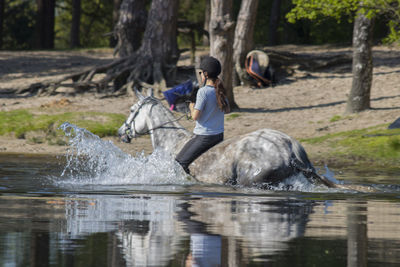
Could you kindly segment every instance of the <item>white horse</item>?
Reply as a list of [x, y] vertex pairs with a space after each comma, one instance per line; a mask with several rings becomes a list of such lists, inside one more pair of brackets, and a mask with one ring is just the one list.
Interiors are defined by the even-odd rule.
[[[268, 129], [262, 129], [250, 133], [225, 140], [207, 151], [194, 161], [190, 166], [191, 175], [200, 182], [219, 184], [235, 184], [248, 186], [255, 185], [273, 185], [289, 177], [302, 173], [311, 181], [316, 184], [323, 184], [329, 187], [337, 187], [337, 184], [318, 174], [310, 162], [306, 153], [301, 144], [289, 136], [279, 131]], [[153, 148], [161, 148], [168, 152], [175, 157], [187, 141], [191, 138], [192, 134], [181, 125], [171, 112], [158, 100], [152, 97], [145, 97], [136, 91], [139, 101], [131, 107], [131, 113], [118, 132], [122, 140], [129, 142], [132, 138], [143, 135], [150, 134]]]

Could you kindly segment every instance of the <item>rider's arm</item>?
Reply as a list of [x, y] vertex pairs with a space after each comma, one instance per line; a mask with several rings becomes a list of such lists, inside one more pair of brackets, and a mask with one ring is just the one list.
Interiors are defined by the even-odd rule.
[[200, 110], [194, 108], [195, 103], [190, 103], [189, 106], [191, 114], [191, 116], [193, 120], [197, 120], [200, 116]]

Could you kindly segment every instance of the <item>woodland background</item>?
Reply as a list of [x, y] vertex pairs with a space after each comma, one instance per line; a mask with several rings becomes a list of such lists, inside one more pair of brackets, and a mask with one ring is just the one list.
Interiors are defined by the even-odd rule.
[[[116, 42], [112, 34], [113, 29], [118, 18], [118, 11], [122, 0], [87, 0], [83, 1], [69, 0], [50, 1], [46, 0], [0, 0], [0, 49], [9, 50], [34, 49], [67, 49], [73, 47], [114, 47]], [[338, 22], [336, 18], [329, 17], [321, 18], [317, 21], [301, 19], [293, 23], [288, 22], [286, 15], [294, 6], [291, 0], [267, 0], [259, 1], [256, 17], [256, 26], [254, 30], [254, 42], [255, 46], [287, 44], [328, 44], [351, 45], [352, 40], [353, 24], [351, 16], [346, 15]], [[179, 4], [179, 20], [185, 20], [200, 25], [204, 25], [206, 9], [206, 0], [181, 0]], [[375, 21], [374, 34], [375, 44], [384, 43], [391, 43], [396, 41], [396, 37], [386, 38], [390, 32], [388, 25], [390, 19], [386, 16], [378, 16]], [[44, 6], [54, 4], [54, 32], [43, 32], [53, 27], [39, 27], [42, 22], [46, 23], [43, 15], [38, 13], [38, 5]], [[81, 6], [79, 32], [79, 41], [71, 42], [71, 37], [78, 34], [70, 31], [77, 30], [72, 28], [73, 6], [79, 1]], [[179, 34], [178, 39], [179, 48], [189, 47], [191, 39], [185, 34]], [[240, 9], [241, 0], [233, 0], [233, 10], [235, 19]], [[203, 36], [196, 32], [195, 36], [197, 45], [203, 45]], [[271, 23], [274, 19], [278, 23]]]

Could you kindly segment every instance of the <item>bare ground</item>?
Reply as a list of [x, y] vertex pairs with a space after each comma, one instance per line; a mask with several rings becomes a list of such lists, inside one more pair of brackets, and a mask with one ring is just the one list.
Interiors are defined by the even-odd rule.
[[[342, 66], [338, 69], [330, 69], [319, 72], [296, 71], [294, 75], [280, 81], [276, 86], [262, 89], [255, 89], [247, 87], [234, 87], [235, 100], [242, 110], [235, 112], [239, 116], [226, 115], [225, 130], [226, 138], [242, 134], [262, 128], [270, 128], [282, 131], [298, 139], [321, 136], [330, 133], [359, 129], [391, 122], [400, 116], [400, 47], [374, 47], [374, 73], [371, 94], [371, 109], [357, 114], [345, 114], [347, 96], [350, 90], [352, 81], [351, 66]], [[0, 51], [0, 94], [0, 112], [24, 108], [30, 108], [40, 112], [52, 113], [70, 111], [93, 111], [119, 113], [128, 115], [130, 106], [134, 103], [133, 97], [101, 98], [93, 93], [78, 95], [68, 95], [68, 88], [59, 88], [64, 94], [48, 97], [14, 97], [4, 94], [8, 90], [61, 75], [76, 72], [95, 65], [111, 62], [113, 58], [111, 50], [91, 50], [82, 52], [41, 51], [37, 52], [18, 52]], [[0, 152], [61, 154], [65, 152], [66, 147], [41, 144], [31, 144], [25, 140], [7, 136], [0, 136]], [[306, 46], [280, 46], [272, 49], [305, 54], [351, 54], [351, 48], [341, 48]], [[143, 150], [147, 153], [152, 151], [149, 137], [141, 137], [129, 145], [121, 143], [115, 138], [108, 138], [125, 151], [134, 154]], [[323, 156], [327, 148], [303, 144], [313, 160]], [[191, 130], [193, 127], [193, 122], [184, 120], [182, 124]], [[180, 65], [188, 64], [188, 56], [183, 55]], [[332, 118], [339, 115], [342, 119], [332, 122]]]

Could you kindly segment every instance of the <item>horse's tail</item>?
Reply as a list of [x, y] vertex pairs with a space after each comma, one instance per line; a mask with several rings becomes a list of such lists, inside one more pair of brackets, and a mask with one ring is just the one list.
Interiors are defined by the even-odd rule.
[[300, 166], [295, 164], [291, 165], [293, 166], [300, 172], [309, 180], [314, 184], [323, 184], [328, 187], [333, 188], [337, 188], [338, 186], [339, 185], [330, 180], [326, 177], [317, 173], [315, 169], [316, 168], [309, 169], [311, 168], [303, 168]]
[[362, 185], [350, 184], [339, 184], [334, 182], [323, 175], [319, 175], [309, 160], [304, 148], [303, 148], [301, 144], [294, 140], [293, 145], [293, 153], [291, 166], [301, 173], [314, 184], [322, 184], [330, 188], [337, 188], [349, 190], [354, 190], [360, 192], [378, 192], [374, 187]]
[[337, 188], [337, 184], [333, 182], [324, 176], [323, 175], [319, 175], [311, 163], [306, 152], [304, 148], [300, 143], [293, 139], [292, 145], [292, 149], [293, 153], [291, 161], [291, 166], [300, 172], [314, 184], [323, 184], [329, 187]]
[[366, 193], [377, 192], [380, 191], [371, 186], [366, 185], [350, 184], [343, 184], [335, 183], [323, 175], [318, 174], [316, 171], [312, 171], [312, 172], [307, 169], [297, 169], [300, 171], [310, 180], [314, 183], [317, 184], [321, 184], [321, 183], [330, 188], [336, 188], [348, 190], [352, 190]]

